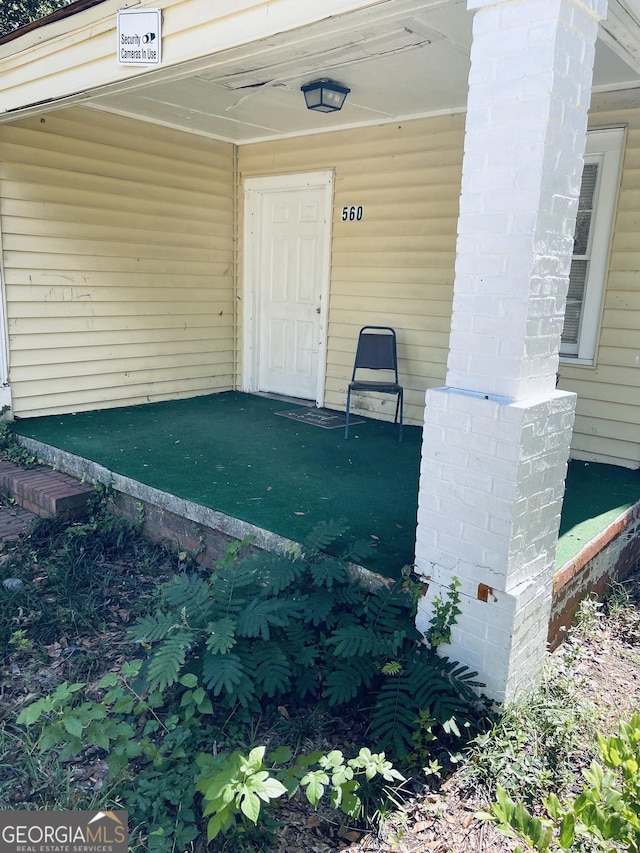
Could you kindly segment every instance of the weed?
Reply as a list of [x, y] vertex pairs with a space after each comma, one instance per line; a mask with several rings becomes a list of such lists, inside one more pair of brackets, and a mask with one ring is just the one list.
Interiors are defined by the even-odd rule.
[[5, 419], [0, 422], [0, 458], [7, 460], [22, 467], [32, 467], [38, 464], [38, 458], [17, 441], [11, 429], [11, 423]]
[[573, 630], [573, 634], [578, 634], [583, 638], [593, 639], [600, 635], [602, 627], [603, 604], [593, 596], [588, 596], [581, 601], [579, 607], [575, 620], [575, 626]]
[[[487, 731], [471, 741], [467, 764], [462, 772], [462, 780], [465, 787], [481, 791], [486, 800], [494, 797], [498, 779], [506, 793], [517, 797], [530, 806], [539, 801], [541, 793], [568, 788], [577, 776], [579, 766], [594, 748], [596, 716], [594, 706], [579, 699], [578, 683], [571, 667], [561, 654], [548, 660], [541, 684], [533, 693], [507, 708]], [[572, 650], [568, 647], [564, 651], [570, 655]]]
[[11, 634], [8, 643], [9, 646], [15, 654], [23, 654], [33, 651], [34, 645], [33, 641], [27, 637], [25, 629], [18, 629]]
[[440, 645], [450, 643], [451, 639], [451, 630], [461, 612], [459, 607], [460, 597], [458, 590], [461, 584], [457, 577], [453, 577], [449, 587], [448, 594], [444, 600], [438, 595], [433, 602], [433, 615], [429, 622], [429, 627], [425, 634], [425, 638], [432, 649], [437, 649]]
[[583, 772], [584, 779], [581, 792], [575, 797], [566, 798], [562, 803], [554, 792], [543, 799], [547, 817], [535, 817], [521, 802], [516, 803], [500, 785], [497, 789], [497, 798], [489, 812], [480, 813], [480, 817], [494, 821], [500, 830], [509, 835], [522, 838], [528, 846], [540, 851], [548, 851], [553, 839], [562, 850], [583, 850], [583, 842], [593, 842], [598, 849], [624, 849], [632, 853], [640, 852], [640, 715], [634, 714], [629, 723], [620, 721], [617, 734], [605, 739], [602, 735], [598, 735], [598, 761], [594, 760]]
[[[334, 521], [317, 526], [303, 548], [283, 555], [260, 553], [247, 559], [241, 551], [247, 543], [234, 544], [211, 573], [184, 559], [175, 578], [159, 587], [151, 612], [138, 618], [130, 635], [142, 656], [107, 674], [89, 689], [83, 681], [91, 664], [78, 637], [101, 628], [112, 587], [121, 580], [114, 563], [150, 553], [137, 526], [107, 513], [109, 490], [100, 490], [85, 522], [68, 525], [53, 521], [39, 521], [0, 568], [0, 573], [22, 579], [22, 588], [2, 592], [0, 626], [15, 653], [67, 636], [57, 672], [68, 679], [23, 709], [17, 717], [30, 774], [47, 780], [40, 799], [34, 785], [26, 781], [24, 801], [31, 806], [70, 804], [74, 785], [66, 769], [90, 750], [104, 756], [109, 768], [109, 799], [129, 811], [133, 818], [132, 848], [161, 852], [192, 849], [206, 820], [219, 850], [268, 850], [273, 822], [268, 803], [296, 794], [315, 807], [327, 799], [342, 821], [385, 813], [400, 776], [382, 750], [404, 757], [412, 749], [435, 775], [441, 767], [430, 755], [430, 741], [461, 738], [467, 720], [475, 717], [474, 673], [435, 654], [414, 626], [416, 599], [403, 583], [371, 589], [352, 580], [345, 559], [353, 559], [357, 547], [340, 559], [322, 554], [327, 545], [344, 536], [344, 525]], [[306, 753], [310, 740], [321, 740], [333, 707], [368, 718], [367, 746]], [[442, 607], [439, 632], [443, 634], [456, 617], [455, 587]], [[285, 750], [268, 751], [284, 738], [290, 743]], [[95, 639], [90, 654], [99, 659], [101, 643]]]
[[[96, 809], [97, 798], [91, 794], [84, 794], [75, 783], [70, 765], [63, 764], [57, 754], [41, 752], [37, 742], [28, 731], [13, 726], [7, 720], [0, 724], [0, 809], [28, 808], [68, 810], [73, 809]], [[101, 796], [101, 801], [106, 802], [105, 791]]]
[[326, 754], [318, 751], [308, 755], [297, 756], [294, 762], [290, 763], [293, 757], [287, 749], [280, 749], [265, 761], [265, 746], [255, 747], [247, 756], [238, 751], [228, 756], [199, 755], [197, 759], [200, 770], [196, 785], [203, 798], [204, 816], [209, 818], [207, 826], [207, 838], [209, 843], [220, 834], [237, 828], [237, 821], [257, 825], [264, 805], [284, 796], [292, 797], [299, 789], [315, 809], [325, 794], [329, 794], [332, 807], [353, 818], [360, 818], [363, 810], [363, 786], [378, 777], [386, 782], [395, 784], [404, 781], [402, 775], [386, 759], [384, 753], [372, 754], [368, 748], [362, 748], [356, 757], [346, 760], [341, 750], [333, 750]]
[[28, 534], [13, 546], [0, 567], [0, 579], [17, 578], [23, 582], [20, 588], [7, 588], [0, 582], [0, 648], [7, 648], [12, 636], [21, 637], [23, 642], [49, 644], [63, 636], [74, 638], [85, 633], [96, 633], [104, 624], [113, 578], [111, 566], [125, 559], [144, 565], [159, 564], [165, 560], [164, 552], [144, 539], [138, 529], [125, 519], [110, 514], [107, 510], [108, 491], [99, 489], [93, 499], [88, 519], [80, 523], [69, 524], [55, 519], [39, 519], [34, 522]]

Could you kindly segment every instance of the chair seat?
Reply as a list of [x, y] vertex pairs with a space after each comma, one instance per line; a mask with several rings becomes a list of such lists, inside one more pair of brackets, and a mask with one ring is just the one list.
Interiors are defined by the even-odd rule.
[[351, 390], [362, 391], [378, 391], [384, 393], [399, 393], [403, 388], [397, 383], [391, 382], [387, 383], [374, 381], [360, 380], [349, 383], [349, 387]]

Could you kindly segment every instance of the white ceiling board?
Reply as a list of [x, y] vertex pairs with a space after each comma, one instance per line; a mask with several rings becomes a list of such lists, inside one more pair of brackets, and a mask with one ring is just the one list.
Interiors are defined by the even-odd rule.
[[640, 75], [640, 0], [609, 0], [607, 17], [600, 25], [600, 40], [628, 65], [636, 78]]
[[600, 40], [597, 46], [595, 60], [593, 90], [598, 91], [604, 91], [615, 89], [636, 87], [640, 85], [638, 74], [633, 71], [604, 41]]
[[[88, 105], [242, 144], [254, 141], [463, 110], [466, 103], [472, 16], [466, 9], [466, 0], [395, 0], [391, 3], [325, 19], [313, 25], [211, 55], [208, 59], [148, 74], [148, 82], [132, 81], [103, 95], [93, 97]], [[633, 41], [640, 33], [630, 32], [618, 50], [607, 33], [620, 26], [620, 15], [629, 27], [630, 13], [621, 6], [637, 0], [612, 0], [608, 26], [597, 46], [593, 88], [597, 91], [640, 85], [640, 69], [633, 68]], [[300, 86], [320, 77], [330, 77], [352, 89], [340, 113], [319, 114], [306, 110]]]
[[[413, 1], [386, 5], [384, 17], [372, 15], [370, 10], [327, 20], [302, 31], [274, 37], [212, 56], [210, 68], [199, 67], [189, 76], [130, 86], [125, 91], [93, 98], [90, 105], [122, 114], [134, 116], [239, 143], [365, 124], [465, 108], [469, 45], [471, 36], [471, 18], [463, 1], [448, 2], [445, 16], [443, 4], [430, 9], [411, 9], [420, 3]], [[300, 88], [304, 83], [328, 75], [352, 89], [341, 112], [322, 115], [306, 110]]]

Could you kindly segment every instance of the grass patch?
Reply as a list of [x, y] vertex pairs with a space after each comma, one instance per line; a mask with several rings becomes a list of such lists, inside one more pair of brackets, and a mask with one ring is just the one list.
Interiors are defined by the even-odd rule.
[[519, 701], [508, 706], [489, 729], [471, 741], [467, 761], [460, 777], [462, 786], [480, 793], [481, 799], [488, 801], [494, 798], [498, 782], [506, 792], [533, 808], [542, 798], [552, 791], [558, 793], [570, 791], [580, 776], [581, 770], [595, 754], [597, 743], [596, 737], [600, 721], [596, 704], [585, 695], [583, 679], [576, 665], [580, 659], [585, 632], [593, 631], [594, 610], [592, 601], [583, 602], [578, 626], [571, 631], [563, 647], [546, 661], [539, 686]]

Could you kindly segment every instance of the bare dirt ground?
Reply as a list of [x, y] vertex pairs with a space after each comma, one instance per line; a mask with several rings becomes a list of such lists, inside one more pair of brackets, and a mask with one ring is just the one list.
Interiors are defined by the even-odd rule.
[[[460, 771], [445, 779], [437, 790], [430, 791], [423, 786], [401, 809], [369, 830], [341, 825], [334, 811], [313, 812], [306, 804], [293, 802], [279, 811], [278, 853], [326, 853], [342, 849], [358, 853], [510, 853], [516, 842], [498, 833], [493, 826], [474, 817], [477, 810], [487, 806], [479, 792], [468, 790]], [[34, 666], [32, 652], [0, 655], [0, 722], [14, 715], [22, 706], [49, 691], [63, 680], [92, 680], [125, 662], [129, 647], [124, 637], [131, 614], [131, 603], [136, 595], [149, 595], [161, 576], [143, 576], [135, 566], [116, 562], [108, 568], [113, 579], [112, 593], [105, 605], [107, 617], [99, 636], [60, 637], [46, 646], [47, 659]], [[619, 720], [640, 709], [640, 569], [625, 583], [626, 601], [613, 615], [600, 618], [580, 640], [580, 653], [572, 664], [579, 679], [582, 696], [596, 706], [602, 732], [613, 731]], [[108, 767], [97, 749], [87, 751], [73, 761], [72, 775], [78, 790], [99, 793], [106, 781]], [[2, 530], [0, 561], [6, 559], [19, 537], [27, 534]], [[13, 789], [11, 802], [1, 807], [18, 809], [31, 800], [34, 791]], [[342, 726], [338, 725], [323, 736], [334, 740], [331, 749], [341, 746]], [[224, 853], [227, 843], [217, 840], [218, 847], [208, 849]]]

